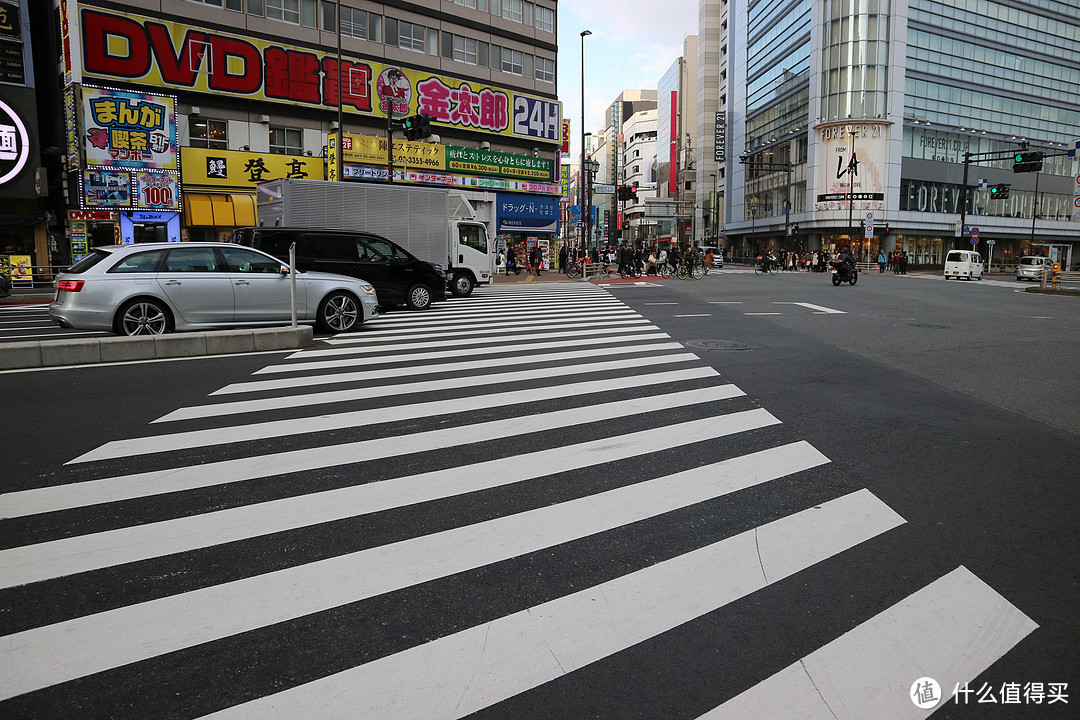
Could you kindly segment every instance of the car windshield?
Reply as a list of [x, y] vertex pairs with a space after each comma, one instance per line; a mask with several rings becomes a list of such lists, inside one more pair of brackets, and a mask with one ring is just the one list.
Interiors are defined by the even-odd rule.
[[107, 251], [95, 249], [89, 254], [79, 260], [64, 272], [71, 273], [82, 273], [99, 263], [111, 254]]
[[950, 252], [947, 257], [947, 262], [962, 262], [966, 259], [963, 254], [959, 252]]
[[1032, 265], [1040, 258], [1027, 257], [1023, 257], [1020, 261], [1020, 265]]

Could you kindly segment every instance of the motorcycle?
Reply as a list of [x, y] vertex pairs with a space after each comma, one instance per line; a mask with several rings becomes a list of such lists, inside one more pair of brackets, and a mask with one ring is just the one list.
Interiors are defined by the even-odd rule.
[[853, 263], [836, 260], [830, 262], [833, 286], [838, 286], [847, 281], [852, 286], [856, 284], [858, 279], [858, 270]]

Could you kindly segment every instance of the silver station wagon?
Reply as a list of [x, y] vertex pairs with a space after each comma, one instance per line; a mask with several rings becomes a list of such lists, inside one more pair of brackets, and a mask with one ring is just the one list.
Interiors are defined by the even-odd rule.
[[[184, 243], [123, 244], [96, 248], [56, 279], [56, 297], [49, 307], [50, 316], [62, 327], [83, 330], [105, 330], [121, 335], [149, 335], [174, 331], [231, 327], [278, 325], [291, 322], [290, 268], [280, 260], [256, 250], [227, 243]], [[371, 284], [356, 278], [320, 272], [296, 272], [297, 321], [316, 325], [326, 332], [349, 332], [377, 315], [377, 293]]]

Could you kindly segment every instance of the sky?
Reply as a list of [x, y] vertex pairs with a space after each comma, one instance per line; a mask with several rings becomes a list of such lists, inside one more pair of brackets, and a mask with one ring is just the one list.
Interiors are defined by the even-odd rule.
[[567, 0], [558, 4], [558, 40], [557, 91], [563, 106], [563, 118], [571, 120], [571, 157], [580, 159], [581, 119], [581, 31], [588, 29], [593, 34], [585, 37], [585, 131], [590, 132], [602, 126], [604, 112], [623, 89], [655, 89], [659, 80], [681, 54], [685, 36], [697, 34], [698, 0]]

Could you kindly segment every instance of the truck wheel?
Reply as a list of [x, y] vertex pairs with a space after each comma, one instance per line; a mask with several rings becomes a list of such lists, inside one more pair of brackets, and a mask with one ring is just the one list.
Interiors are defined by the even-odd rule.
[[470, 275], [463, 273], [459, 273], [454, 276], [451, 289], [453, 295], [462, 298], [470, 296], [474, 287], [474, 283]]
[[429, 308], [432, 302], [432, 297], [430, 289], [426, 285], [418, 284], [410, 287], [407, 291], [405, 297], [406, 305], [413, 310], [424, 310]]
[[350, 332], [356, 330], [363, 321], [362, 311], [355, 297], [348, 293], [338, 291], [330, 294], [322, 300], [318, 308], [317, 323], [323, 331], [334, 333]]

